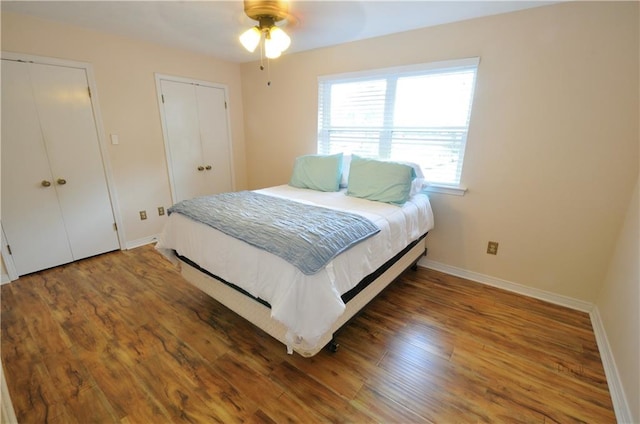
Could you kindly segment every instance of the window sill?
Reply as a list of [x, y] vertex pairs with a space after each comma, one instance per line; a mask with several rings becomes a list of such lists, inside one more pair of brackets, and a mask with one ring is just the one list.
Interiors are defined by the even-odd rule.
[[430, 184], [423, 189], [428, 193], [435, 193], [453, 195], [460, 196], [464, 196], [467, 190], [467, 188], [452, 186], [434, 184]]

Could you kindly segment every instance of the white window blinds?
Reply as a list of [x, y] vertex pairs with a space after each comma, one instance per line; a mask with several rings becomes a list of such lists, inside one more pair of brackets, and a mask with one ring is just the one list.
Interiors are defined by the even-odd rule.
[[324, 154], [343, 153], [375, 158], [415, 162], [421, 165], [426, 178], [430, 183], [459, 186], [479, 58], [468, 59], [342, 75], [327, 76], [319, 78], [318, 137], [318, 153]]

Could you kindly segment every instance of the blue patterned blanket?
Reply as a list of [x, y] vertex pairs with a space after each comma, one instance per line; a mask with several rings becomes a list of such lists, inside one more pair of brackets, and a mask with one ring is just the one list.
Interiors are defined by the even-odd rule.
[[178, 213], [208, 225], [228, 235], [276, 255], [289, 262], [306, 275], [315, 274], [340, 253], [354, 245], [378, 233], [380, 229], [370, 221], [358, 215], [301, 203], [289, 200], [248, 191], [243, 191], [200, 197], [180, 202], [168, 209], [168, 213]]

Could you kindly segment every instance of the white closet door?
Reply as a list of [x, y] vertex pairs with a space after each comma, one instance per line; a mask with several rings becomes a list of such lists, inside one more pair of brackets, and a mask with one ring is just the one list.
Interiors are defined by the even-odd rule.
[[85, 70], [81, 69], [39, 64], [30, 64], [29, 66], [36, 103], [45, 140], [55, 186], [62, 211], [73, 256], [75, 260], [118, 249], [119, 244], [114, 226], [115, 221], [105, 176], [94, 117], [88, 90], [88, 83]]
[[85, 70], [78, 68], [2, 60], [2, 222], [18, 276], [120, 248], [114, 225], [115, 221], [105, 176]]
[[167, 147], [167, 157], [171, 178], [172, 190], [175, 202], [199, 196], [231, 191], [232, 185], [230, 155], [230, 141], [225, 104], [225, 89], [194, 83], [160, 78], [159, 82], [162, 98], [163, 121], [165, 129], [165, 143]]
[[171, 167], [175, 197], [175, 202], [202, 195], [207, 193], [204, 166], [202, 159], [202, 149], [200, 141], [200, 133], [196, 94], [196, 86], [172, 81], [162, 80], [161, 84], [164, 101], [164, 113], [169, 141]]
[[[28, 64], [2, 60], [2, 176], [2, 212], [3, 227], [11, 248], [16, 271], [21, 275], [72, 261], [73, 259], [59, 205], [43, 139], [29, 75]], [[46, 188], [42, 182], [51, 184]]]
[[225, 94], [224, 89], [198, 85], [196, 90], [203, 156], [207, 181], [207, 193], [214, 194], [232, 191], [231, 166], [231, 159], [225, 102]]

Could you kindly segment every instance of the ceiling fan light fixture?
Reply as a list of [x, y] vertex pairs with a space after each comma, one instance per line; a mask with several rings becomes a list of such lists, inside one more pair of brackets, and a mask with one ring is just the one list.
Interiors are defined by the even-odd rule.
[[264, 55], [270, 59], [274, 59], [280, 56], [282, 52], [290, 46], [291, 40], [284, 30], [275, 25], [276, 23], [290, 18], [288, 10], [288, 1], [284, 0], [244, 0], [244, 10], [246, 15], [250, 18], [258, 22], [258, 25], [244, 32], [240, 37], [240, 41], [245, 48], [250, 52], [254, 51], [260, 43], [264, 40]]
[[275, 41], [269, 38], [265, 38], [265, 56], [270, 59], [274, 59], [279, 58], [282, 52], [278, 47]]
[[248, 30], [243, 33], [240, 37], [240, 42], [249, 52], [253, 53], [260, 42], [262, 34], [258, 27], [254, 26]]
[[291, 40], [284, 30], [274, 25], [269, 31], [270, 38], [271, 42], [275, 44], [276, 48], [282, 52], [286, 50], [291, 44]]

